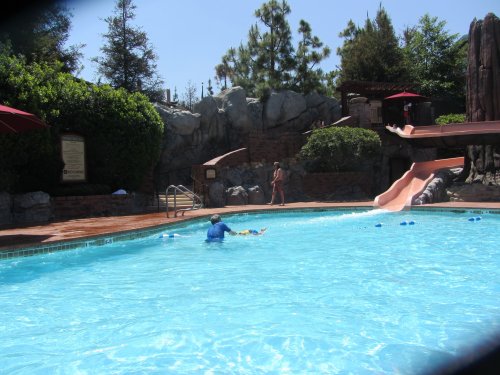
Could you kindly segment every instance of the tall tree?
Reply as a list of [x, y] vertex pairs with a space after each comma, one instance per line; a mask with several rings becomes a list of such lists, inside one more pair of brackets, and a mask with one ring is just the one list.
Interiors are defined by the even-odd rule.
[[375, 20], [366, 19], [364, 27], [360, 28], [355, 25], [351, 19], [346, 28], [338, 35], [344, 39], [343, 45], [337, 49], [337, 53], [341, 58], [341, 70], [339, 79], [342, 81], [349, 80], [358, 80], [384, 82], [397, 82], [404, 78], [404, 66], [402, 60], [402, 53], [390, 19], [383, 7], [379, 7]]
[[454, 100], [465, 105], [465, 82], [467, 63], [467, 38], [459, 38], [459, 34], [449, 34], [445, 29], [446, 22], [426, 14], [419, 21], [418, 26], [405, 30], [403, 51], [408, 72], [411, 80], [420, 84], [421, 93], [436, 99], [440, 97]]
[[270, 88], [274, 88], [278, 89], [286, 86], [292, 76], [292, 72], [295, 67], [295, 62], [293, 58], [294, 49], [292, 45], [292, 35], [290, 27], [286, 17], [290, 14], [291, 10], [287, 2], [283, 0], [280, 2], [276, 0], [271, 0], [267, 3], [263, 4], [254, 14], [267, 29], [262, 34], [255, 28], [250, 34], [249, 45], [249, 49], [255, 59], [257, 68], [256, 72], [257, 80]]
[[324, 59], [330, 55], [330, 49], [327, 47], [323, 47], [323, 44], [317, 36], [313, 36], [311, 26], [305, 21], [300, 19], [299, 33], [302, 37], [298, 45], [296, 56], [296, 64], [297, 64], [294, 82], [298, 92], [307, 93], [316, 90], [325, 92], [327, 88], [321, 89], [323, 86], [322, 82], [325, 78], [325, 75], [321, 69], [317, 65]]
[[212, 83], [211, 79], [208, 79], [207, 90], [207, 92], [209, 96], [213, 96], [214, 94]]
[[222, 57], [222, 62], [215, 67], [216, 76], [215, 77], [218, 86], [223, 90], [227, 89], [228, 79], [230, 79], [230, 73], [231, 69], [230, 67], [230, 63], [228, 60], [227, 54]]
[[27, 62], [51, 62], [58, 61], [63, 63], [63, 72], [74, 72], [78, 70], [80, 60], [82, 56], [81, 49], [84, 45], [75, 45], [65, 48], [65, 43], [69, 36], [72, 15], [64, 4], [59, 1], [42, 1], [33, 2], [22, 9], [19, 9], [7, 18], [0, 20], [0, 48], [11, 54], [24, 56]]
[[326, 75], [321, 71], [318, 64], [331, 53], [328, 47], [324, 47], [318, 37], [312, 35], [311, 26], [301, 19], [298, 31], [301, 37], [296, 51], [292, 44], [292, 33], [286, 17], [292, 12], [286, 1], [270, 0], [254, 12], [260, 24], [264, 26], [263, 30], [259, 29], [258, 24], [252, 25], [248, 34], [248, 41], [237, 48], [231, 47], [222, 58], [222, 63], [216, 66], [216, 79], [221, 88], [226, 88], [229, 80], [233, 86], [242, 86], [250, 96], [264, 96], [272, 89], [291, 89], [299, 92], [306, 93], [313, 90], [322, 91]]
[[183, 96], [183, 104], [188, 110], [192, 111], [194, 105], [199, 100], [197, 96], [197, 90], [195, 85], [193, 84], [191, 80], [189, 80], [187, 85], [185, 89], [185, 92]]
[[140, 92], [146, 95], [153, 101], [162, 101], [164, 94], [162, 87], [163, 82], [157, 73], [157, 56], [150, 44], [146, 33], [139, 28], [133, 26], [132, 22], [135, 18], [135, 11], [136, 7], [131, 0], [117, 0], [113, 16], [108, 17], [104, 20], [108, 25], [108, 32], [103, 35], [106, 40], [105, 44], [101, 49], [104, 55], [103, 57], [96, 57], [92, 60], [98, 63], [98, 72], [104, 76], [114, 88], [124, 88], [130, 92]]

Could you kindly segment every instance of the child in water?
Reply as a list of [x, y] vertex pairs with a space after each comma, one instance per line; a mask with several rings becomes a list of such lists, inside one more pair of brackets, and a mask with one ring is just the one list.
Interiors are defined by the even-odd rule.
[[237, 235], [260, 235], [264, 234], [264, 233], [267, 229], [268, 228], [263, 228], [258, 231], [254, 229], [248, 229], [241, 231], [237, 232]]

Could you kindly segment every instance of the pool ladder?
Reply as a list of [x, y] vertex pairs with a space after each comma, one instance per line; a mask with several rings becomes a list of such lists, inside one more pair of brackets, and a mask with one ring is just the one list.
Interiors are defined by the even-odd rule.
[[204, 207], [201, 198], [193, 192], [182, 185], [169, 185], [166, 190], [166, 213], [167, 217], [171, 217], [168, 215], [171, 208], [174, 214], [173, 217], [177, 217], [178, 212], [182, 212], [182, 217], [186, 211], [197, 210]]

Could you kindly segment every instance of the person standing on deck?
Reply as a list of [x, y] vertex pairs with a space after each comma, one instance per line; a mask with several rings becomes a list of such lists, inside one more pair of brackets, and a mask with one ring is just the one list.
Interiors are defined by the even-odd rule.
[[275, 197], [277, 192], [279, 192], [281, 199], [281, 206], [284, 206], [284, 192], [283, 187], [284, 177], [284, 173], [283, 169], [280, 168], [280, 166], [279, 162], [274, 162], [274, 167], [273, 180], [270, 182], [273, 187], [271, 202], [268, 204], [273, 205], [274, 203]]

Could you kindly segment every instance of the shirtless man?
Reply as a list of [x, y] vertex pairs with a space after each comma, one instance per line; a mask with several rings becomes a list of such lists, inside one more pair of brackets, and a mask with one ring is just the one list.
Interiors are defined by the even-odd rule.
[[284, 193], [283, 188], [284, 172], [280, 167], [280, 166], [279, 162], [274, 162], [274, 167], [273, 180], [270, 182], [273, 187], [271, 202], [268, 204], [273, 205], [274, 203], [275, 197], [277, 192], [281, 193], [280, 194], [281, 200], [281, 206], [284, 206]]

